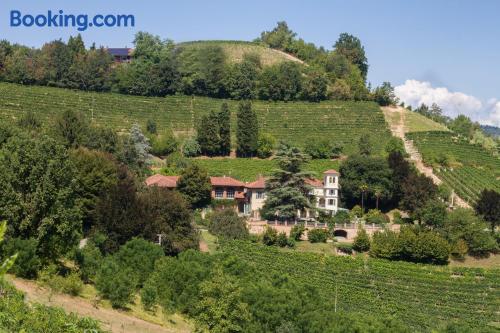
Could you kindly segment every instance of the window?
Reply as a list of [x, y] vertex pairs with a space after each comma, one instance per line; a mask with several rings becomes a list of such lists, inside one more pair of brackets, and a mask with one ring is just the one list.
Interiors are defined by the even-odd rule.
[[264, 199], [265, 197], [265, 193], [263, 191], [260, 191], [256, 192], [256, 198], [259, 199]]
[[330, 206], [334, 206], [335, 204], [335, 199], [329, 199], [328, 202], [329, 207]]
[[224, 193], [223, 189], [218, 188], [216, 189], [215, 190], [215, 198], [223, 198], [223, 193]]
[[333, 184], [334, 182], [334, 177], [329, 176], [328, 179], [328, 183]]
[[329, 195], [331, 196], [335, 196], [336, 194], [336, 190], [332, 189], [328, 190]]
[[234, 198], [235, 191], [233, 190], [235, 189], [228, 189], [226, 195], [227, 198], [232, 198], [230, 199]]

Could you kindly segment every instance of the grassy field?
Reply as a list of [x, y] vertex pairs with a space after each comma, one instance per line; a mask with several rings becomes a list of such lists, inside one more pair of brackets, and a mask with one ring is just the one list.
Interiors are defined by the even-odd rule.
[[[243, 181], [253, 181], [258, 178], [259, 175], [266, 176], [270, 175], [273, 170], [277, 168], [277, 163], [273, 160], [269, 160], [245, 158], [196, 158], [195, 161], [207, 170], [211, 176], [230, 176]], [[338, 160], [312, 160], [304, 166], [304, 170], [313, 172], [317, 178], [321, 178], [323, 172], [329, 169], [334, 169], [338, 170], [340, 163]]]
[[[192, 135], [202, 116], [213, 110], [219, 110], [223, 100], [201, 97], [179, 96], [168, 96], [164, 98], [150, 98], [107, 93], [95, 93], [56, 88], [33, 86], [26, 86], [4, 83], [0, 83], [0, 122], [13, 122], [26, 112], [31, 110], [36, 113], [46, 126], [51, 126], [58, 114], [68, 109], [80, 111], [95, 124], [109, 126], [118, 131], [128, 130], [135, 122], [145, 127], [148, 118], [156, 121], [159, 130], [171, 129], [179, 136]], [[344, 146], [344, 154], [350, 154], [357, 151], [357, 142], [362, 134], [367, 133], [371, 135], [375, 153], [382, 153], [390, 135], [381, 110], [374, 102], [354, 102], [326, 101], [318, 103], [298, 102], [273, 102], [255, 101], [252, 106], [257, 113], [261, 132], [273, 134], [278, 140], [283, 140], [302, 147], [312, 136], [325, 138]], [[232, 132], [235, 136], [237, 101], [228, 101], [232, 115]]]
[[404, 114], [404, 121], [408, 132], [434, 131], [449, 131], [447, 127], [428, 118], [422, 115], [415, 112], [406, 110]]
[[338, 312], [355, 312], [361, 315], [377, 313], [382, 316], [390, 316], [400, 320], [417, 332], [421, 331], [426, 332], [443, 324], [453, 322], [471, 326], [476, 332], [488, 325], [498, 325], [500, 321], [498, 314], [500, 303], [500, 270], [426, 265], [401, 262], [394, 262], [362, 257], [326, 256], [322, 254], [291, 252], [283, 252], [276, 248], [249, 243], [232, 242], [224, 245], [222, 250], [240, 258], [263, 275], [286, 274], [291, 278], [309, 285], [313, 285], [319, 289], [319, 297], [324, 298], [325, 302], [336, 302]]
[[[459, 196], [470, 203], [474, 203], [481, 191], [486, 188], [500, 191], [500, 158], [492, 154], [479, 146], [473, 145], [462, 139], [459, 139], [450, 132], [434, 132], [417, 132], [408, 134], [408, 138], [413, 140], [421, 153], [425, 163], [434, 165], [434, 169], [445, 184], [456, 191]], [[437, 163], [445, 157], [448, 161], [448, 166], [442, 166]]]
[[234, 41], [215, 40], [211, 41], [196, 41], [177, 44], [182, 47], [190, 47], [192, 48], [210, 46], [208, 45], [220, 46], [224, 51], [227, 57], [228, 62], [233, 63], [241, 62], [245, 54], [256, 54], [260, 56], [261, 64], [265, 66], [273, 65], [285, 61], [293, 61], [303, 63], [300, 59], [263, 45], [257, 43], [241, 41]]

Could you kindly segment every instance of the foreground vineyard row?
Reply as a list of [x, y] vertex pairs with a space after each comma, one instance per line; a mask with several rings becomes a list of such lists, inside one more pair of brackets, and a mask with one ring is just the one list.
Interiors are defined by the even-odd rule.
[[[52, 123], [58, 113], [71, 109], [82, 112], [96, 124], [109, 126], [119, 131], [127, 130], [135, 122], [144, 126], [149, 118], [156, 121], [160, 130], [171, 129], [178, 134], [185, 135], [192, 132], [202, 116], [213, 110], [219, 110], [223, 100], [202, 97], [180, 96], [168, 96], [164, 98], [150, 98], [107, 93], [94, 93], [55, 88], [34, 86], [26, 86], [4, 83], [0, 83], [0, 120], [5, 121], [14, 121], [22, 114], [28, 111], [34, 111], [46, 125]], [[253, 106], [258, 115], [261, 131], [272, 134], [278, 139], [302, 146], [313, 136], [329, 139], [333, 142], [343, 145], [347, 154], [357, 151], [357, 142], [362, 134], [369, 133], [374, 139], [375, 151], [382, 152], [390, 136], [382, 113], [376, 104], [368, 102], [350, 102], [328, 101], [318, 103], [296, 102], [272, 102], [254, 101]], [[236, 127], [236, 119], [237, 101], [227, 101], [232, 112], [232, 124], [233, 134]]]
[[446, 322], [459, 321], [477, 329], [485, 326], [500, 322], [499, 316], [497, 312], [500, 307], [500, 270], [461, 269], [456, 271], [446, 267], [439, 267], [361, 258], [341, 257], [328, 257], [307, 253], [284, 253], [275, 248], [248, 243], [235, 242], [224, 245], [223, 250], [242, 259], [264, 274], [286, 274], [307, 284], [313, 285], [319, 289], [321, 297], [325, 298], [325, 302], [336, 302], [339, 311], [367, 314], [379, 313], [388, 316], [394, 316], [419, 331], [426, 331]]
[[496, 156], [479, 146], [473, 145], [462, 139], [457, 138], [453, 133], [447, 132], [433, 132], [408, 133], [407, 136], [415, 143], [422, 155], [425, 163], [434, 164], [445, 157], [452, 166], [440, 166], [435, 168], [439, 177], [463, 199], [472, 204], [476, 201], [480, 193], [484, 189], [492, 189], [500, 191], [500, 158]]

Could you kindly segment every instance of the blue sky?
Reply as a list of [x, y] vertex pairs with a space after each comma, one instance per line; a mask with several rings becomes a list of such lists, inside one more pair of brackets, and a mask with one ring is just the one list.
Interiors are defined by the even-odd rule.
[[133, 28], [91, 28], [81, 34], [88, 44], [94, 41], [99, 45], [118, 47], [130, 46], [136, 31], [143, 30], [177, 41], [212, 39], [227, 39], [250, 40], [258, 36], [261, 31], [271, 29], [277, 21], [285, 20], [298, 35], [307, 41], [330, 48], [341, 32], [348, 32], [359, 37], [364, 44], [370, 66], [368, 79], [374, 86], [388, 80], [398, 87], [397, 91], [401, 98], [411, 104], [435, 101], [441, 103], [448, 114], [465, 113], [482, 122], [500, 125], [500, 57], [500, 25], [497, 18], [500, 8], [500, 1], [430, 1], [424, 0], [404, 1], [355, 1], [278, 1], [268, 0], [236, 1], [188, 1], [142, 1], [88, 0], [84, 1], [2, 0], [0, 4], [0, 38], [33, 46], [39, 46], [48, 40], [67, 37], [76, 33], [75, 28], [14, 28], [9, 26], [9, 12], [15, 9], [27, 14], [45, 13], [50, 9], [55, 10], [63, 9], [65, 13], [83, 14], [134, 14], [137, 25]]

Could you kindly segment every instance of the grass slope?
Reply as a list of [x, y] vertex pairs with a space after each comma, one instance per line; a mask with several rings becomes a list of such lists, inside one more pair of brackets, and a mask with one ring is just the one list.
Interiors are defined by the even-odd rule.
[[459, 196], [470, 203], [474, 203], [482, 189], [494, 189], [500, 192], [500, 158], [493, 155], [480, 146], [473, 145], [462, 139], [457, 138], [452, 132], [436, 132], [427, 132], [409, 133], [407, 138], [412, 139], [421, 153], [425, 163], [430, 164], [435, 164], [445, 155], [449, 161], [449, 166], [443, 166], [437, 165], [434, 168], [438, 175], [448, 186], [456, 191]]
[[[196, 163], [208, 170], [210, 176], [230, 176], [243, 181], [254, 181], [259, 175], [268, 176], [278, 167], [276, 161], [272, 160], [267, 160], [244, 158], [209, 158], [202, 158], [198, 159], [195, 159]], [[329, 169], [338, 169], [340, 161], [336, 160], [312, 160], [305, 165], [303, 169], [314, 173], [317, 178], [321, 178], [323, 172]]]
[[292, 61], [300, 63], [304, 63], [301, 60], [293, 56], [261, 44], [251, 42], [222, 40], [210, 40], [206, 41], [194, 41], [181, 43], [177, 46], [189, 48], [196, 48], [208, 46], [218, 46], [222, 48], [227, 58], [229, 63], [237, 63], [242, 61], [245, 54], [255, 54], [259, 55], [262, 65], [267, 66], [277, 64], [286, 61]]
[[[144, 127], [148, 119], [156, 120], [159, 130], [170, 128], [179, 135], [192, 134], [201, 117], [212, 110], [219, 110], [223, 100], [203, 97], [177, 96], [168, 96], [164, 98], [131, 96], [109, 93], [95, 93], [48, 87], [27, 86], [5, 83], [0, 83], [0, 121], [13, 122], [26, 112], [31, 110], [37, 114], [46, 126], [51, 126], [58, 114], [69, 109], [80, 111], [96, 124], [109, 126], [119, 131], [127, 130], [132, 124], [137, 122]], [[253, 106], [258, 116], [261, 132], [271, 133], [279, 140], [283, 140], [295, 145], [303, 146], [311, 137], [322, 137], [344, 146], [344, 153], [349, 154], [357, 151], [357, 143], [362, 133], [369, 133], [372, 138], [375, 153], [382, 153], [390, 135], [381, 110], [374, 102], [354, 102], [326, 101], [318, 103], [298, 102], [276, 102], [254, 101]], [[237, 101], [228, 101], [232, 115], [232, 131], [235, 136]]]
[[355, 312], [361, 315], [376, 313], [385, 316], [393, 316], [409, 325], [416, 331], [428, 331], [445, 323], [453, 321], [468, 325], [479, 331], [487, 325], [499, 325], [498, 311], [500, 304], [500, 269], [482, 269], [439, 267], [358, 257], [327, 256], [309, 253], [283, 252], [276, 248], [250, 243], [233, 242], [223, 244], [223, 251], [240, 258], [248, 264], [254, 266], [262, 274], [286, 274], [291, 278], [317, 287], [325, 302], [336, 302], [338, 312]]
[[413, 111], [406, 110], [404, 111], [405, 123], [408, 132], [434, 131], [449, 131], [447, 127]]

